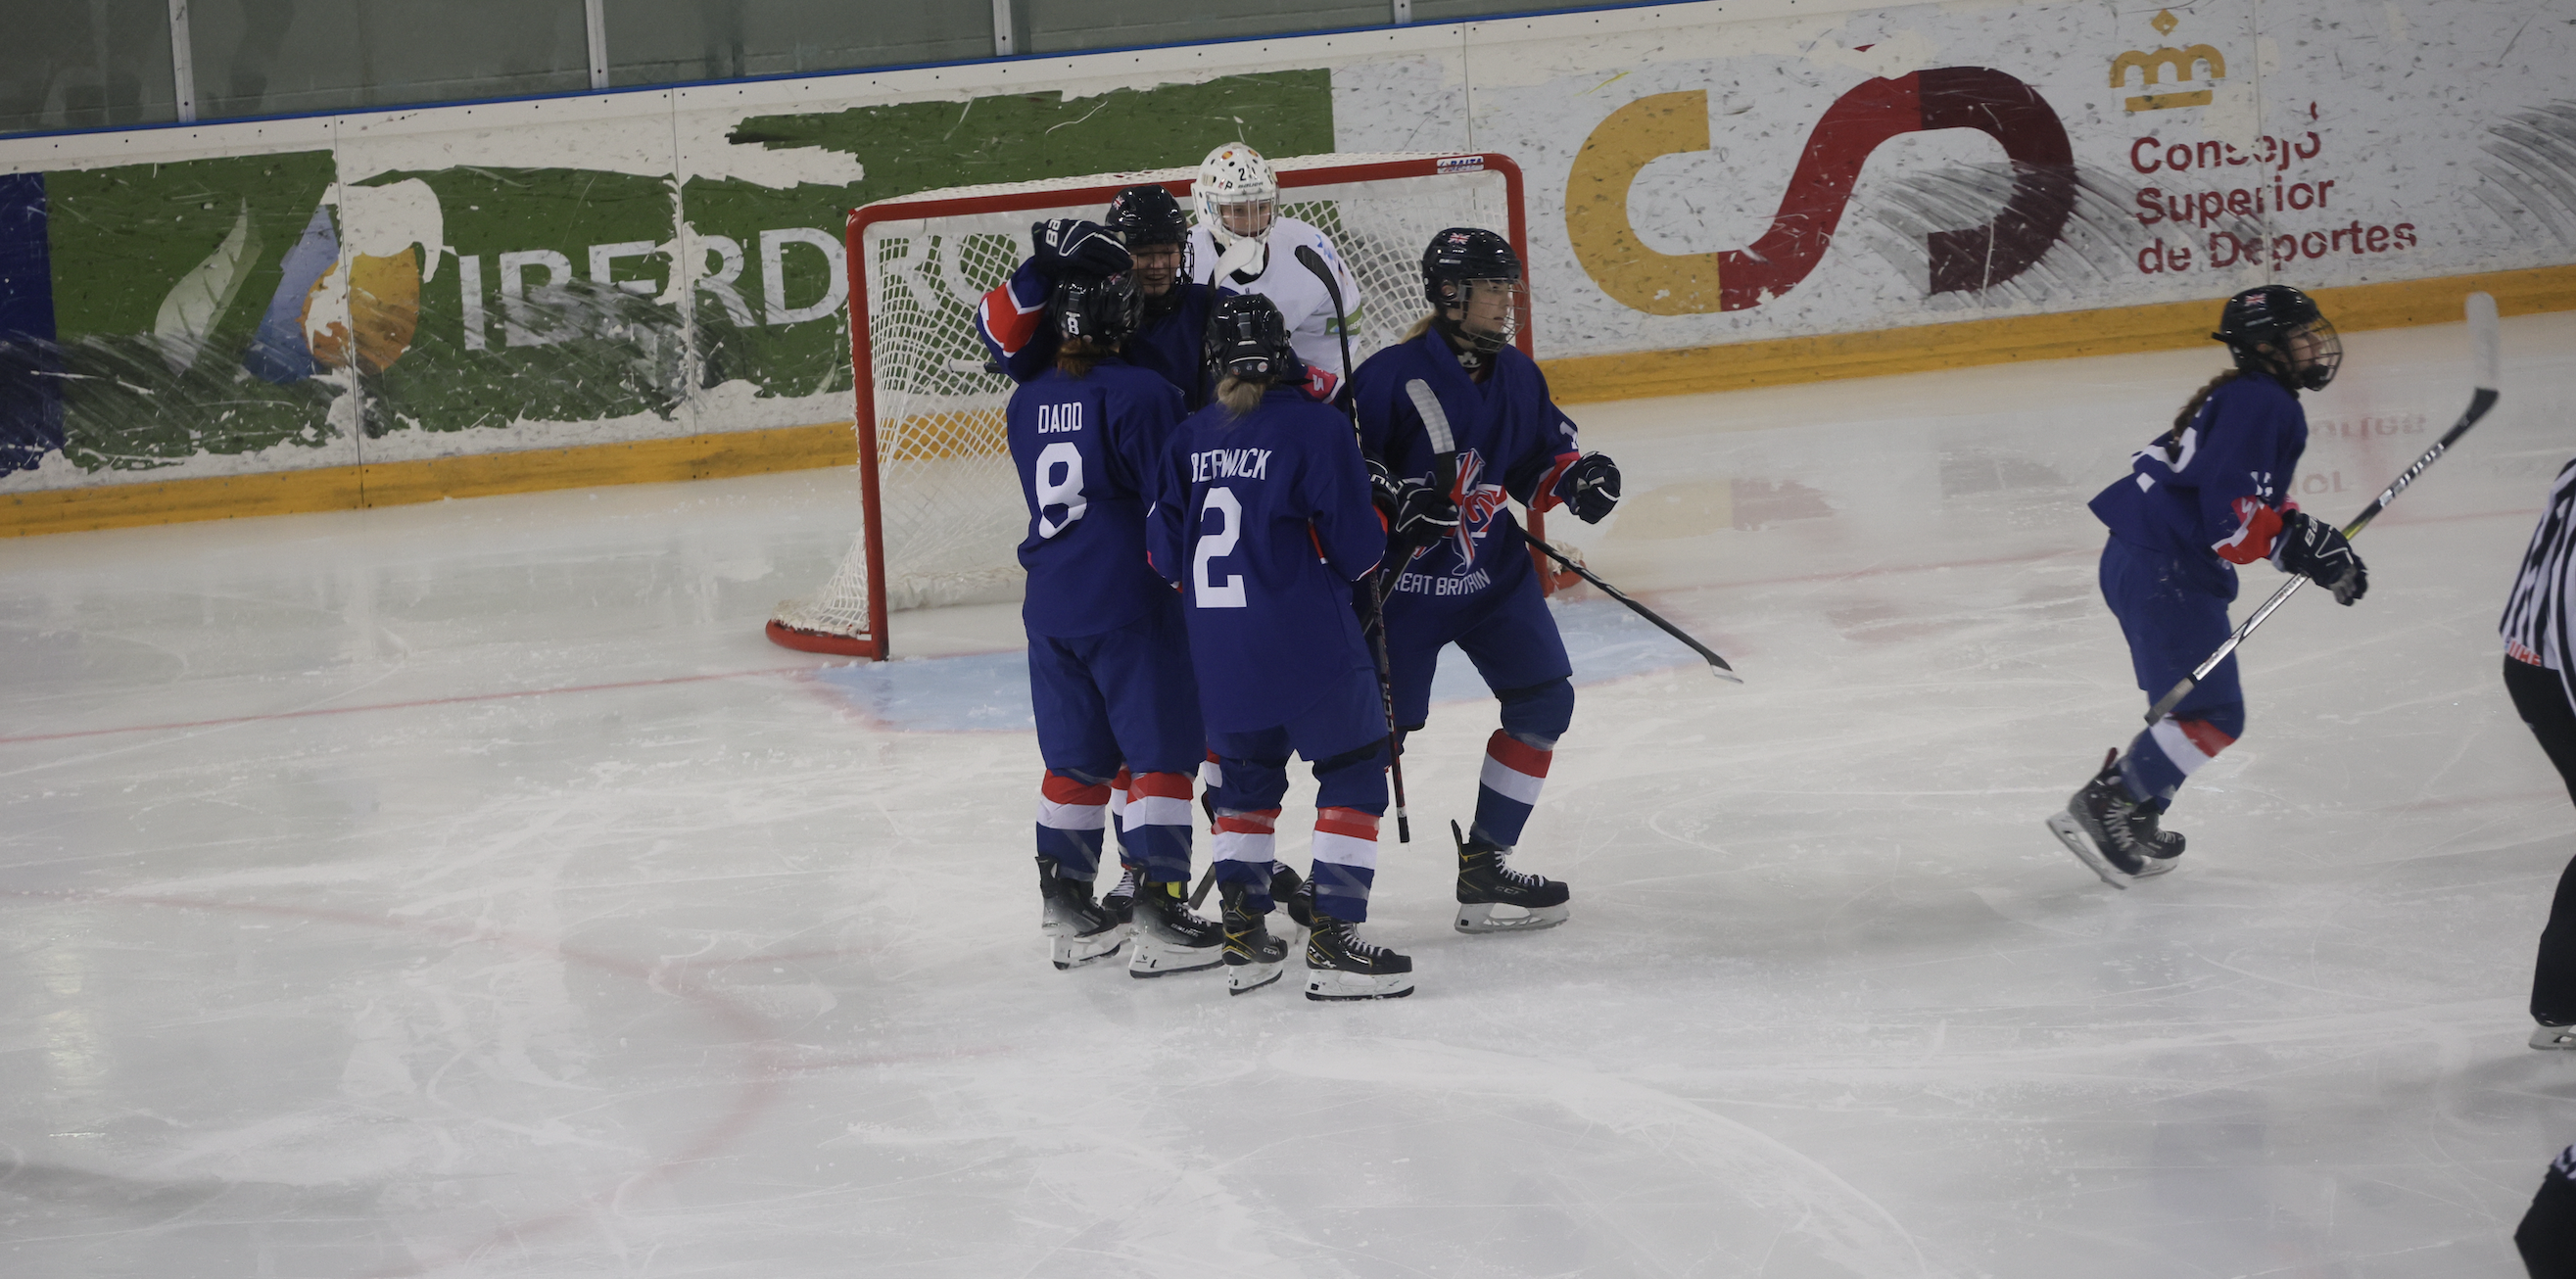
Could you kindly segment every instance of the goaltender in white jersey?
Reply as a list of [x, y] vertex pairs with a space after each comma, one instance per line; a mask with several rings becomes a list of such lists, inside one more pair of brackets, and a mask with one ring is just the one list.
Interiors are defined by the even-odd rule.
[[[1190, 257], [1195, 281], [1213, 285], [1220, 294], [1258, 293], [1270, 299], [1286, 321], [1295, 355], [1308, 365], [1344, 378], [1343, 334], [1359, 334], [1362, 299], [1355, 279], [1327, 235], [1301, 220], [1277, 216], [1277, 183], [1269, 163], [1257, 152], [1242, 143], [1229, 143], [1212, 150], [1203, 162], [1194, 191], [1197, 216]], [[1341, 292], [1343, 327], [1336, 327], [1333, 299], [1320, 278], [1298, 258], [1298, 248], [1311, 248], [1332, 273]], [[1370, 352], [1353, 350], [1354, 359]]]

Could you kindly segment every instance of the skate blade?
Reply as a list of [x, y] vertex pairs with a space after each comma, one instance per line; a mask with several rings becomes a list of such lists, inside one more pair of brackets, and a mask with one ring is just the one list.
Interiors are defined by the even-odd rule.
[[2544, 1050], [2567, 1050], [2576, 1049], [2576, 1026], [2554, 1026], [2542, 1025], [2537, 1027], [2528, 1042], [2530, 1048]]
[[1472, 934], [1536, 931], [1557, 926], [1567, 921], [1570, 912], [1567, 904], [1536, 908], [1522, 908], [1500, 903], [1459, 904], [1454, 926], [1458, 932]]
[[1140, 979], [1149, 979], [1190, 972], [1203, 971], [1219, 967], [1223, 961], [1221, 945], [1192, 948], [1178, 947], [1141, 938], [1129, 962], [1129, 976]]
[[1336, 970], [1309, 969], [1306, 998], [1315, 1001], [1348, 1001], [1401, 998], [1414, 993], [1413, 979], [1410, 973], [1375, 975], [1347, 973]]
[[2100, 855], [2071, 813], [2062, 811], [2046, 819], [2045, 825], [2071, 853], [2092, 870], [2106, 883], [2125, 891], [2131, 880]]
[[1061, 971], [1087, 965], [1117, 954], [1129, 938], [1129, 930], [1122, 925], [1087, 937], [1060, 935], [1051, 935], [1051, 959], [1055, 968]]
[[1283, 975], [1284, 962], [1248, 963], [1228, 966], [1228, 992], [1230, 996], [1242, 995], [1278, 982]]

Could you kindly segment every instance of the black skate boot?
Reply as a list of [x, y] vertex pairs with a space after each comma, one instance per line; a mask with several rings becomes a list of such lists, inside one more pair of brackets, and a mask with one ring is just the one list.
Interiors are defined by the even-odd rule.
[[1100, 898], [1100, 907], [1121, 924], [1132, 924], [1134, 900], [1137, 894], [1137, 875], [1134, 867], [1122, 865], [1122, 874], [1111, 890]]
[[1113, 917], [1092, 899], [1092, 882], [1058, 877], [1058, 865], [1051, 857], [1037, 856], [1042, 898], [1042, 934], [1051, 939], [1051, 959], [1057, 969], [1065, 970], [1114, 955], [1129, 937], [1130, 927], [1125, 920]]
[[1569, 888], [1563, 883], [1509, 869], [1505, 862], [1510, 851], [1479, 838], [1470, 840], [1453, 820], [1452, 828], [1459, 855], [1455, 928], [1463, 933], [1536, 931], [1562, 924], [1568, 917]]
[[1308, 976], [1306, 998], [1318, 1001], [1360, 1000], [1405, 997], [1414, 991], [1411, 958], [1358, 938], [1355, 923], [1318, 915], [1305, 947]]
[[1223, 961], [1224, 932], [1220, 926], [1190, 912], [1184, 883], [1143, 883], [1134, 908], [1135, 945], [1128, 968], [1131, 977], [1146, 978], [1217, 968]]
[[1227, 884], [1222, 891], [1223, 960], [1227, 971], [1229, 995], [1239, 995], [1279, 981], [1288, 945], [1268, 932], [1267, 912], [1255, 913], [1245, 907], [1246, 890], [1241, 884]]
[[1283, 862], [1274, 861], [1272, 865], [1271, 896], [1278, 907], [1285, 910], [1292, 922], [1299, 928], [1309, 929], [1313, 928], [1313, 890], [1311, 885]]
[[[2167, 872], [2181, 849], [2181, 836], [2159, 831], [2155, 809], [2130, 799], [2120, 779], [2117, 748], [2109, 752], [2099, 773], [2071, 798], [2067, 809], [2047, 819], [2048, 829], [2105, 882], [2123, 890], [2134, 880]], [[2169, 839], [2172, 852], [2161, 851]]]

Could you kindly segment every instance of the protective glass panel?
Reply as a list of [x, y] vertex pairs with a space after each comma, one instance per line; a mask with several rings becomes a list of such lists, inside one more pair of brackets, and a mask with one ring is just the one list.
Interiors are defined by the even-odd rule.
[[166, 0], [48, 0], [7, 6], [5, 46], [0, 46], [0, 133], [119, 126], [167, 122], [176, 118]]
[[432, 6], [398, 0], [194, 0], [189, 13], [200, 119], [290, 113], [579, 91], [589, 86], [587, 45], [582, 0], [445, 0]]
[[1047, 53], [1087, 49], [1166, 44], [1389, 24], [1392, 10], [1387, 2], [1296, 3], [1291, 0], [1015, 0], [1021, 52]]
[[610, 82], [618, 87], [985, 58], [993, 54], [991, 6], [980, 3], [914, 4], [866, 0], [604, 0]]

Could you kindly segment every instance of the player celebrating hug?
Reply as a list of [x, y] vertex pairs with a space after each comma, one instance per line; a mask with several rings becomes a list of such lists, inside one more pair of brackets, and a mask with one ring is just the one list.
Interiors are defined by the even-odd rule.
[[1057, 340], [1055, 365], [1018, 388], [1008, 404], [1005, 434], [1031, 519], [1017, 554], [1028, 575], [1023, 610], [1035, 724], [1045, 768], [1035, 834], [1045, 923], [1058, 969], [1113, 955], [1129, 934], [1125, 912], [1093, 900], [1113, 783], [1124, 764], [1134, 770], [1122, 835], [1126, 853], [1142, 866], [1132, 912], [1139, 938], [1128, 968], [1140, 978], [1218, 966], [1221, 937], [1182, 899], [1190, 876], [1190, 782], [1204, 745], [1180, 607], [1146, 561], [1146, 494], [1183, 411], [1181, 393], [1161, 377], [1125, 362], [1118, 353], [1141, 319], [1142, 299], [1132, 277], [1068, 274], [1055, 285], [1047, 313]]
[[1154, 514], [1154, 566], [1185, 593], [1191, 655], [1218, 777], [1209, 794], [1215, 811], [1214, 870], [1221, 889], [1230, 989], [1237, 994], [1276, 981], [1286, 948], [1269, 934], [1274, 834], [1291, 750], [1311, 762], [1318, 786], [1311, 879], [1313, 926], [1307, 945], [1308, 997], [1320, 1000], [1398, 997], [1412, 992], [1411, 959], [1360, 939], [1377, 862], [1377, 829], [1387, 804], [1388, 733], [1375, 669], [1353, 609], [1354, 582], [1364, 590], [1386, 547], [1366, 468], [1343, 416], [1310, 395], [1278, 310], [1267, 297], [1246, 294], [1219, 303], [1210, 353], [1224, 371], [1216, 402], [1184, 422], [1166, 462]]
[[1363, 363], [1353, 382], [1363, 446], [1392, 478], [1381, 487], [1401, 554], [1390, 556], [1400, 574], [1384, 613], [1396, 723], [1401, 733], [1424, 725], [1438, 652], [1452, 642], [1467, 654], [1501, 704], [1501, 727], [1489, 738], [1472, 826], [1458, 836], [1457, 928], [1464, 932], [1528, 930], [1558, 925], [1568, 917], [1566, 885], [1507, 867], [1574, 709], [1570, 663], [1507, 497], [1541, 513], [1563, 501], [1588, 524], [1608, 516], [1619, 498], [1619, 472], [1607, 455], [1579, 453], [1575, 426], [1552, 402], [1541, 370], [1511, 342], [1522, 302], [1521, 264], [1505, 239], [1489, 230], [1455, 227], [1435, 235], [1423, 258], [1425, 292], [1435, 311], [1406, 342], [1381, 350]]
[[1144, 302], [1140, 324], [1123, 346], [1123, 358], [1174, 383], [1192, 410], [1204, 404], [1211, 384], [1202, 367], [1201, 349], [1214, 295], [1209, 286], [1189, 280], [1190, 225], [1174, 197], [1160, 185], [1144, 184], [1124, 189], [1109, 205], [1100, 223], [1068, 218], [1036, 223], [1032, 228], [1032, 256], [1021, 263], [1010, 278], [985, 295], [975, 316], [977, 330], [995, 363], [1016, 382], [1026, 382], [1053, 367], [1058, 338], [1045, 309], [1058, 279], [1130, 273]]
[[[2238, 591], [2236, 568], [2264, 560], [2327, 587], [2344, 606], [2364, 597], [2367, 571], [2340, 529], [2307, 515], [2285, 498], [2308, 438], [2299, 392], [2322, 389], [2332, 380], [2342, 358], [2339, 338], [2311, 299], [2292, 287], [2269, 285], [2243, 291], [2225, 303], [2216, 339], [2228, 345], [2236, 365], [2197, 391], [2161, 438], [2135, 455], [2131, 473], [2096, 496], [2090, 507], [2110, 530], [2099, 567], [2100, 587], [2127, 640], [2138, 685], [2152, 700], [2177, 685], [2231, 635], [2227, 607]], [[2123, 752], [2111, 751], [2099, 773], [2047, 825], [2077, 856], [2114, 887], [2167, 871], [2185, 846], [2181, 834], [2160, 829], [2159, 820], [2187, 776], [2242, 734], [2246, 713], [2233, 654]]]

